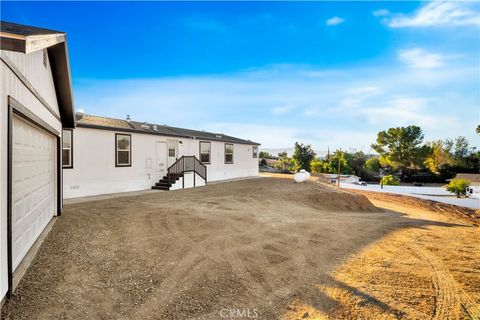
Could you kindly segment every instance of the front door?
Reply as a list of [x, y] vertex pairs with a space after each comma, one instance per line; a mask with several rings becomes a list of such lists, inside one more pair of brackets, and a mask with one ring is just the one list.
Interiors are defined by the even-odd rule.
[[156, 173], [159, 174], [166, 175], [167, 173], [168, 166], [166, 160], [167, 151], [167, 147], [165, 142], [157, 142], [156, 145]]
[[167, 152], [168, 166], [170, 166], [177, 161], [178, 147], [178, 142], [175, 140], [169, 140], [167, 141], [168, 147]]

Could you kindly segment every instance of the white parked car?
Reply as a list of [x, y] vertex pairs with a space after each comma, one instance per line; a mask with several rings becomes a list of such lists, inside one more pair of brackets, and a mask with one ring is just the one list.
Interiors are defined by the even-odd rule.
[[466, 196], [473, 199], [480, 199], [480, 186], [470, 186], [466, 188]]

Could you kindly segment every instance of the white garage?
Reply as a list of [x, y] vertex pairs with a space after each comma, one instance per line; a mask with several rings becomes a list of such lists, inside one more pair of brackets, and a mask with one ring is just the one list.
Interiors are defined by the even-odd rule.
[[56, 191], [56, 156], [57, 142], [54, 136], [19, 116], [13, 116], [12, 129], [12, 220], [12, 259], [13, 269], [16, 269], [35, 241], [56, 213], [57, 196]]
[[0, 187], [1, 194], [0, 201], [0, 301], [4, 301], [13, 291], [27, 268], [39, 245], [39, 239], [47, 233], [48, 225], [54, 222], [54, 217], [61, 215], [62, 205], [61, 133], [64, 128], [74, 128], [75, 122], [66, 37], [65, 33], [51, 30], [5, 22], [1, 22], [0, 42], [1, 46], [0, 117], [0, 136], [2, 140], [0, 151], [1, 182]]

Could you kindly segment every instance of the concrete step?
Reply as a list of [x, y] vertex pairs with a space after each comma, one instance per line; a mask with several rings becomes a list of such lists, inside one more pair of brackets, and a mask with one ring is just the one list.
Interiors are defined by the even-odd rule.
[[152, 189], [161, 190], [169, 190], [169, 186], [152, 186]]
[[164, 182], [160, 181], [161, 182], [155, 183], [155, 186], [166, 186], [170, 187], [172, 185], [168, 182]]

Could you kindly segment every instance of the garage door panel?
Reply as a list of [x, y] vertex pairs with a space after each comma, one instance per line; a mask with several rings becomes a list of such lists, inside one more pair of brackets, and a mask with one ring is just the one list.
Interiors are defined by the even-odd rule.
[[55, 166], [56, 138], [30, 123], [15, 116], [13, 119], [12, 174], [12, 261], [14, 271], [35, 241], [55, 214], [56, 206], [55, 188], [56, 178]]

